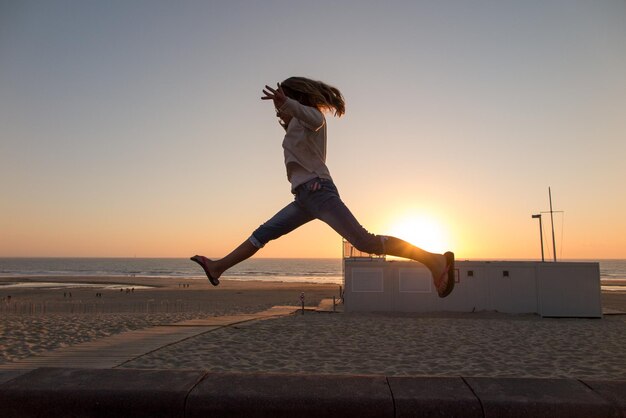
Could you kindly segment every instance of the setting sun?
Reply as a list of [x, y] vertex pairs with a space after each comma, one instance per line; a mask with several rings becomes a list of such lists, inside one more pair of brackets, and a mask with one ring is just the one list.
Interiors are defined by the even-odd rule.
[[389, 234], [407, 241], [425, 250], [433, 252], [442, 252], [446, 251], [449, 244], [447, 239], [447, 235], [441, 224], [436, 219], [423, 215], [416, 215], [414, 216], [407, 216], [398, 220], [393, 222], [389, 230]]

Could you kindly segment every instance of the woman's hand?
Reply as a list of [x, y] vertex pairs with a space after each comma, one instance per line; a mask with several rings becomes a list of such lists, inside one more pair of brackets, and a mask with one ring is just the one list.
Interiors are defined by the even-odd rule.
[[266, 85], [263, 90], [264, 96], [260, 99], [265, 100], [273, 100], [276, 111], [276, 116], [279, 117], [279, 122], [282, 127], [286, 130], [288, 125], [292, 118], [291, 116], [283, 113], [279, 110], [284, 104], [286, 102], [287, 98], [279, 83], [277, 83], [277, 89], [274, 89]]
[[264, 96], [260, 99], [265, 100], [273, 100], [276, 110], [280, 109], [286, 101], [287, 98], [279, 83], [277, 83], [277, 89], [274, 89], [266, 85], [263, 90]]

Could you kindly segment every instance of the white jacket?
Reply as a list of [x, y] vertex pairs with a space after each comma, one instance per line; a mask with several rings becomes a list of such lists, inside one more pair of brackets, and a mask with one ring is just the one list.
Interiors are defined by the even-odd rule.
[[290, 121], [282, 144], [283, 148], [288, 180], [291, 184], [292, 191], [301, 184], [316, 177], [332, 180], [329, 170], [326, 164], [326, 145], [327, 141], [326, 128], [326, 123], [323, 113], [316, 108], [302, 105], [297, 101], [287, 97], [286, 101], [278, 110], [293, 117]]

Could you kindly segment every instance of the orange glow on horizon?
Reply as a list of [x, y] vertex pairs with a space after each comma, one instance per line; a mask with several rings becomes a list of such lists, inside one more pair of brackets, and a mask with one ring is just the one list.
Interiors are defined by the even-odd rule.
[[448, 234], [442, 223], [435, 218], [425, 214], [408, 214], [393, 221], [388, 231], [388, 235], [395, 236], [421, 248], [427, 251], [433, 252], [442, 253], [448, 250], [450, 245]]

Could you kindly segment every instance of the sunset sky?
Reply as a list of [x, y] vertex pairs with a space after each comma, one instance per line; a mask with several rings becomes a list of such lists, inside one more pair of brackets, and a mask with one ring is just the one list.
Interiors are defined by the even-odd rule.
[[[382, 234], [393, 233], [431, 251], [454, 250], [458, 258], [540, 259], [538, 222], [530, 215], [549, 210], [548, 187], [552, 189], [555, 217], [557, 256], [572, 259], [626, 258], [626, 2], [622, 0], [485, 1], [151, 1], [58, 1], [0, 0], [0, 256], [154, 257], [221, 256], [246, 239], [255, 228], [292, 200], [283, 162], [282, 134], [271, 103], [260, 100], [262, 87], [295, 75], [317, 78], [339, 88], [346, 98], [346, 115], [339, 119], [328, 116], [328, 165], [345, 203], [369, 231]], [[341, 239], [325, 224], [315, 221], [263, 248], [258, 257], [341, 257]], [[550, 233], [549, 214], [543, 214], [544, 233]]]

